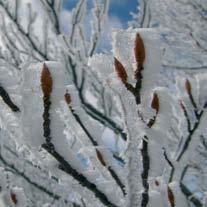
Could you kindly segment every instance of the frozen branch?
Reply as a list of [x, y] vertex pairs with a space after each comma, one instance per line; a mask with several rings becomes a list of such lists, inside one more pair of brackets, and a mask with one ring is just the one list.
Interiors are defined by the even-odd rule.
[[11, 99], [9, 95], [6, 91], [1, 85], [0, 88], [0, 95], [5, 103], [9, 106], [11, 110], [15, 112], [19, 112], [21, 110], [18, 108], [19, 107], [15, 105]]

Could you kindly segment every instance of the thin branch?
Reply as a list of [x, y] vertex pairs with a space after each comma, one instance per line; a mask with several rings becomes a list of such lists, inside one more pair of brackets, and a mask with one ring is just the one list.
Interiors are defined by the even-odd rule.
[[191, 130], [191, 126], [190, 119], [188, 115], [187, 110], [185, 106], [182, 101], [180, 101], [180, 105], [183, 111], [184, 115], [186, 119], [187, 124], [187, 128], [190, 133]]
[[207, 68], [207, 65], [195, 66], [183, 66], [175, 65], [167, 64], [163, 63], [162, 66], [165, 67], [179, 69], [192, 70], [196, 70], [203, 69]]
[[168, 181], [169, 183], [172, 182], [173, 177], [175, 169], [174, 166], [168, 157], [167, 152], [166, 154], [166, 150], [167, 149], [163, 148], [164, 152], [163, 153], [165, 159], [171, 168], [169, 179]]
[[[93, 146], [97, 147], [99, 146], [97, 142], [97, 140], [96, 142], [90, 133], [86, 128], [82, 122], [80, 118], [72, 108], [70, 105], [69, 107], [72, 113], [76, 120], [79, 124], [90, 140], [93, 145]], [[107, 167], [107, 168], [109, 171], [109, 172], [117, 184], [120, 188], [124, 196], [125, 194], [126, 196], [125, 188], [124, 184], [122, 182], [119, 177], [116, 173], [111, 167]], [[120, 160], [123, 164], [123, 162], [122, 158], [119, 157], [119, 162]], [[104, 159], [102, 154], [99, 152], [101, 156], [102, 159]], [[105, 162], [107, 161], [103, 160], [105, 164]]]
[[52, 24], [53, 24], [54, 28], [54, 30], [56, 34], [57, 35], [61, 34], [60, 27], [60, 25], [58, 15], [55, 9], [54, 5], [54, 1], [50, 2], [46, 0], [40, 0], [42, 4], [45, 8], [45, 9], [47, 12]]
[[148, 193], [149, 189], [148, 177], [150, 165], [150, 159], [148, 153], [148, 137], [146, 136], [144, 136], [144, 138], [142, 142], [142, 146], [143, 144], [141, 151], [142, 156], [142, 160], [143, 170], [141, 175], [142, 179], [142, 184], [144, 188], [144, 193], [143, 191], [142, 196], [141, 207], [146, 207], [149, 201], [149, 197]]
[[72, 73], [73, 81], [75, 86], [78, 91], [78, 93], [80, 100], [83, 105], [83, 108], [86, 112], [89, 115], [94, 119], [113, 130], [116, 134], [120, 134], [121, 138], [125, 141], [127, 140], [127, 136], [126, 133], [124, 133], [122, 128], [119, 126], [112, 120], [108, 117], [103, 114], [103, 113], [99, 111], [90, 104], [86, 102], [83, 96], [82, 91], [80, 91], [80, 89], [78, 85], [78, 83], [76, 71], [76, 64], [74, 64], [71, 57], [69, 55], [68, 58], [68, 63], [71, 69]]
[[37, 53], [38, 53], [39, 57], [40, 55], [42, 59], [43, 57], [43, 60], [48, 60], [47, 55], [42, 52], [37, 46], [29, 34], [24, 31], [22, 27], [12, 15], [8, 9], [3, 3], [4, 2], [0, 1], [0, 6], [1, 6], [8, 17], [13, 23], [24, 38], [30, 45], [33, 50]]
[[[45, 63], [42, 70], [41, 79], [41, 84], [43, 95], [44, 110], [43, 115], [43, 130], [45, 139], [45, 143], [41, 145], [43, 149], [44, 149], [58, 161], [61, 165], [61, 169], [71, 176], [76, 180], [84, 187], [85, 187], [93, 193], [103, 204], [107, 206], [116, 207], [116, 205], [110, 202], [104, 193], [103, 193], [98, 189], [96, 185], [90, 182], [84, 175], [80, 173], [75, 169], [57, 152], [53, 143], [52, 144], [52, 139], [50, 131], [50, 116], [49, 112], [51, 103], [50, 101], [50, 97], [52, 90], [53, 85], [53, 81], [48, 67], [47, 67]], [[94, 142], [94, 145], [98, 143]], [[91, 141], [94, 141], [92, 138]], [[78, 118], [77, 115], [76, 118]], [[68, 98], [70, 97], [65, 97]]]
[[180, 182], [180, 186], [181, 190], [188, 200], [189, 200], [197, 207], [203, 207], [203, 205], [200, 200], [196, 198], [193, 194], [183, 183], [184, 182], [182, 182], [185, 175], [187, 171], [189, 166], [188, 165], [184, 167], [181, 177]]
[[95, 195], [100, 201], [102, 203], [107, 206], [113, 207], [117, 207], [115, 204], [111, 203], [105, 195], [99, 190], [95, 184], [90, 182], [85, 176], [81, 174], [70, 165], [55, 149], [54, 145], [51, 142], [51, 146], [52, 144], [53, 146], [51, 151], [51, 148], [48, 148], [47, 144], [43, 144], [42, 147], [43, 148], [50, 154], [61, 164], [62, 168], [65, 172], [71, 176], [76, 180], [84, 187], [85, 187]]
[[5, 105], [6, 103], [8, 107], [14, 112], [19, 112], [20, 110], [18, 106], [14, 104], [6, 90], [1, 86], [0, 87], [0, 95], [5, 103]]
[[76, 27], [80, 22], [81, 20], [79, 18], [80, 13], [83, 8], [85, 1], [86, 0], [80, 0], [77, 5], [76, 7], [76, 11], [74, 11], [72, 25], [71, 33], [70, 38], [70, 43], [72, 44], [73, 42], [75, 33]]
[[102, 20], [103, 22], [108, 9], [109, 0], [104, 0], [103, 7], [103, 9], [99, 8], [96, 4], [97, 8], [94, 8], [94, 17], [96, 21], [93, 22], [93, 24], [96, 24], [96, 28], [97, 29], [93, 28], [95, 31], [93, 35], [92, 33], [91, 44], [91, 45], [88, 53], [91, 58], [95, 51], [96, 47], [97, 49], [98, 40], [99, 42], [99, 37], [102, 31], [102, 26], [101, 28], [102, 22]]
[[189, 134], [185, 141], [183, 148], [177, 158], [176, 161], [180, 161], [180, 160], [187, 149], [191, 141], [192, 137], [194, 134], [194, 133], [198, 127], [200, 123], [200, 120], [204, 112], [205, 111], [201, 111], [198, 115], [198, 118], [196, 123], [194, 124], [193, 129], [192, 128], [189, 132]]
[[142, 1], [144, 5], [143, 8], [143, 10], [142, 17], [140, 21], [140, 26], [141, 28], [144, 27], [144, 23], [146, 16], [147, 10], [147, 6], [148, 2], [147, 1], [149, 0], [144, 0]]
[[83, 108], [86, 112], [89, 115], [93, 118], [101, 123], [105, 126], [109, 127], [111, 129], [116, 133], [121, 135], [122, 139], [126, 141], [127, 140], [127, 136], [126, 133], [123, 132], [123, 129], [122, 129], [112, 120], [108, 117], [106, 116], [95, 108], [90, 104], [86, 102], [83, 96], [82, 91], [78, 90], [80, 89], [78, 85], [78, 83], [76, 71], [76, 63], [75, 65], [72, 61], [72, 58], [68, 56], [68, 63], [70, 66], [72, 72], [73, 80], [75, 86], [78, 91], [78, 93], [80, 100], [83, 105]]
[[86, 114], [87, 113], [93, 118], [103, 124], [103, 125], [108, 127], [113, 130], [116, 134], [120, 134], [121, 138], [125, 141], [127, 140], [127, 136], [125, 132], [124, 133], [122, 128], [121, 128], [112, 120], [96, 109], [91, 105], [88, 103], [87, 103], [82, 99], [83, 108], [86, 110]]
[[14, 165], [9, 163], [2, 157], [2, 156], [0, 152], [0, 159], [3, 164], [13, 170], [11, 171], [13, 172], [17, 175], [18, 175], [24, 179], [29, 183], [44, 193], [45, 193], [49, 196], [56, 200], [59, 200], [61, 197], [60, 196], [55, 194], [44, 187], [38, 184], [33, 181], [28, 177], [24, 174], [24, 172], [19, 171]]

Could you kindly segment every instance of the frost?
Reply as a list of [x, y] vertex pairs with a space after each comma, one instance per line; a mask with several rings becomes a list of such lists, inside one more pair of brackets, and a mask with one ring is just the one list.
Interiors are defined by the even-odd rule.
[[161, 34], [162, 42], [162, 46], [164, 49], [164, 57], [162, 63], [165, 68], [190, 69], [199, 69], [206, 68], [206, 47], [206, 34], [203, 32], [206, 28], [206, 18], [203, 12], [207, 9], [203, 2], [193, 2], [190, 0], [183, 1], [179, 1], [175, 3], [171, 0], [161, 1], [152, 0], [146, 1], [144, 0], [140, 2], [140, 12], [134, 15], [134, 20], [130, 24], [135, 27], [154, 27], [158, 28]]
[[[0, 206], [33, 206], [37, 207], [92, 206], [130, 207], [147, 206], [203, 206], [206, 199], [207, 149], [206, 111], [207, 103], [205, 82], [206, 78], [206, 55], [205, 13], [206, 7], [204, 1], [194, 2], [190, 0], [177, 1], [167, 0], [163, 1], [157, 0], [140, 1], [139, 15], [134, 15], [141, 27], [157, 27], [153, 28], [118, 30], [113, 31], [113, 50], [107, 54], [95, 54], [98, 42], [108, 10], [108, 0], [93, 0], [91, 28], [86, 28], [84, 24], [87, 14], [87, 0], [79, 0], [71, 13], [71, 23], [67, 35], [61, 34], [61, 1], [28, 1], [6, 1], [0, 0], [1, 25], [0, 38], [0, 144]], [[175, 69], [189, 69], [184, 71]]]

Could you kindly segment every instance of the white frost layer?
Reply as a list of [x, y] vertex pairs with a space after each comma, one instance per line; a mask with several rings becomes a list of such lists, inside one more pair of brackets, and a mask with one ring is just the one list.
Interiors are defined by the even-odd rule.
[[106, 80], [108, 77], [113, 71], [113, 60], [114, 62], [113, 57], [112, 55], [102, 54], [96, 54], [89, 59], [88, 64], [92, 69], [97, 74], [101, 81], [102, 80]]
[[44, 141], [43, 136], [43, 119], [42, 117], [44, 109], [43, 108], [43, 101], [42, 96], [40, 79], [42, 67], [44, 67], [43, 66], [42, 62], [41, 64], [32, 64], [29, 66], [22, 69], [23, 71], [21, 90], [22, 92], [22, 108], [21, 121], [22, 129], [24, 136], [23, 136], [25, 140], [24, 141], [25, 143], [30, 145], [36, 147], [40, 146]]

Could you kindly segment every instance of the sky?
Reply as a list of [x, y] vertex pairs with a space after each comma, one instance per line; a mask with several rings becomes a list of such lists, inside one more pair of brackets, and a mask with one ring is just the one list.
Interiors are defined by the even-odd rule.
[[[113, 19], [118, 19], [120, 22], [123, 28], [126, 28], [127, 26], [127, 20], [128, 22], [131, 18], [130, 12], [135, 12], [136, 10], [137, 4], [137, 0], [111, 0], [110, 2], [109, 13], [109, 17]], [[68, 10], [71, 10], [76, 4], [78, 0], [64, 0], [63, 3], [63, 7]], [[89, 0], [89, 9], [92, 5], [92, 2], [93, 1]]]
[[[109, 8], [108, 19], [103, 30], [102, 35], [100, 39], [98, 47], [96, 52], [103, 52], [108, 53], [111, 49], [111, 35], [114, 29], [122, 29], [122, 28], [126, 29], [127, 27], [127, 22], [131, 20], [131, 17], [130, 12], [136, 12], [137, 10], [137, 5], [138, 1], [136, 0], [110, 0], [110, 4]], [[63, 8], [64, 10], [62, 15], [63, 29], [63, 30], [66, 34], [69, 33], [71, 27], [69, 23], [68, 25], [68, 20], [71, 19], [71, 11], [75, 6], [78, 1], [79, 0], [63, 0]], [[90, 21], [91, 16], [89, 14], [85, 22], [86, 26], [85, 26], [89, 31], [85, 33], [91, 34], [90, 33]], [[88, 10], [92, 9], [93, 4], [93, 0], [88, 0]]]
[[109, 10], [109, 15], [111, 16], [115, 16], [120, 19], [120, 20], [122, 23], [124, 28], [128, 27], [127, 26], [127, 22], [132, 19], [131, 18], [130, 12], [136, 12], [137, 10], [137, 0], [111, 0], [111, 2]]

